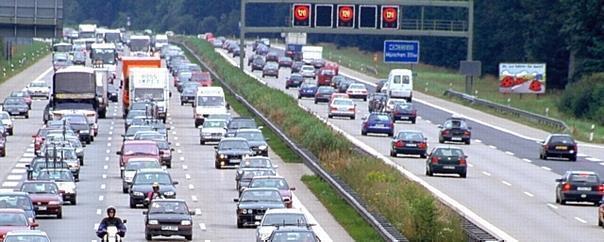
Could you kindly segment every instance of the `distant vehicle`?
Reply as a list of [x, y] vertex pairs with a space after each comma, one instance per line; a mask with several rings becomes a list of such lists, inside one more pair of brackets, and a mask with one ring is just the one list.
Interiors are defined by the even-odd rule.
[[388, 98], [386, 94], [380, 93], [371, 93], [368, 97], [368, 110], [370, 113], [373, 112], [383, 112], [386, 105], [386, 102]]
[[304, 78], [302, 75], [295, 73], [293, 74], [291, 74], [291, 76], [286, 78], [285, 88], [288, 89], [291, 87], [300, 87], [300, 85], [304, 82]]
[[361, 133], [364, 136], [370, 133], [379, 133], [386, 134], [391, 138], [394, 134], [394, 123], [390, 116], [386, 113], [370, 113], [369, 115], [363, 118]]
[[555, 189], [556, 193], [556, 203], [564, 205], [569, 201], [576, 202], [590, 202], [599, 205], [599, 203], [602, 199], [604, 194], [604, 186], [597, 173], [589, 171], [567, 171], [560, 179], [556, 179], [557, 184]]
[[355, 83], [350, 85], [349, 85], [346, 91], [346, 92], [350, 98], [359, 98], [364, 100], [362, 101], [367, 101], [368, 92], [365, 86], [365, 85], [359, 83]]
[[546, 160], [550, 157], [560, 157], [567, 158], [571, 161], [576, 161], [577, 157], [578, 149], [578, 145], [574, 139], [570, 135], [564, 134], [552, 134], [547, 137], [546, 140], [540, 142], [541, 144], [539, 158]]
[[301, 73], [303, 77], [308, 78], [314, 78], [315, 76], [315, 68], [311, 65], [303, 65], [300, 70], [300, 74]]
[[264, 67], [262, 71], [262, 77], [271, 76], [277, 78], [279, 78], [279, 69], [278, 64], [277, 64], [273, 62], [267, 62]]
[[412, 155], [418, 155], [422, 158], [426, 158], [428, 146], [427, 139], [422, 132], [418, 131], [410, 130], [405, 130], [403, 131], [399, 131], [397, 135], [393, 139], [391, 142], [390, 156], [395, 157], [399, 154]]
[[162, 193], [165, 198], [176, 198], [176, 190], [175, 186], [178, 182], [172, 180], [170, 173], [162, 169], [150, 168], [145, 169], [141, 169], [136, 172], [129, 190], [129, 208], [136, 208], [137, 205], [145, 205], [144, 202], [149, 192], [152, 192], [152, 184], [155, 182], [159, 183], [160, 187], [160, 193]]
[[7, 112], [12, 116], [22, 116], [26, 118], [27, 120], [29, 117], [29, 108], [24, 98], [20, 97], [8, 97], [6, 98], [5, 98], [3, 103], [2, 110]]
[[31, 109], [32, 102], [33, 102], [32, 98], [28, 92], [26, 91], [12, 91], [9, 95], [9, 97], [16, 97], [23, 98], [27, 104], [29, 109]]
[[269, 52], [266, 56], [266, 61], [269, 62], [273, 62], [277, 63], [279, 60], [279, 56], [277, 52]]
[[285, 178], [276, 175], [274, 176], [254, 176], [247, 187], [252, 188], [274, 188], [278, 189], [287, 208], [292, 208], [293, 201], [292, 198], [292, 193], [295, 189], [295, 187], [290, 187]]
[[304, 64], [304, 62], [300, 61], [294, 61], [291, 66], [290, 71], [291, 69], [291, 73], [298, 73], [300, 72], [302, 67]]
[[14, 124], [13, 120], [8, 112], [4, 111], [0, 111], [0, 122], [4, 127], [7, 134], [12, 136], [14, 133]]
[[282, 56], [283, 57], [279, 57], [278, 63], [280, 68], [284, 67], [291, 68], [293, 61], [290, 57]]
[[33, 97], [42, 97], [46, 99], [49, 99], [50, 87], [46, 82], [47, 81], [33, 81], [27, 85], [26, 89], [30, 96]]
[[257, 56], [259, 57], [254, 58], [251, 63], [251, 68], [252, 72], [256, 70], [263, 70], [264, 67], [266, 63], [265, 59], [261, 56]]
[[[28, 219], [35, 221], [36, 215], [36, 210], [40, 209], [35, 209], [33, 204], [32, 199], [28, 193], [17, 191], [10, 192], [9, 190], [5, 192], [0, 192], [0, 205], [2, 205], [2, 208], [6, 208], [23, 209], [26, 214]], [[38, 213], [43, 213], [43, 210]]]
[[335, 93], [335, 89], [333, 87], [329, 86], [319, 86], [315, 95], [314, 102], [316, 104], [319, 102], [329, 102], [329, 100], [332, 94]]
[[298, 99], [300, 99], [303, 97], [314, 97], [317, 92], [318, 88], [316, 82], [308, 82], [306, 81], [302, 83], [298, 91]]
[[402, 103], [400, 104], [396, 104], [393, 110], [391, 110], [390, 114], [391, 114], [394, 121], [401, 120], [407, 120], [414, 124], [416, 123], [417, 113], [417, 111], [412, 103]]
[[394, 110], [397, 105], [404, 105], [407, 103], [406, 99], [392, 98], [388, 98], [385, 104], [384, 108], [384, 112], [390, 113]]
[[[394, 69], [389, 72], [388, 78], [388, 84], [386, 89], [386, 93], [392, 98], [402, 98], [407, 99], [408, 103], [412, 101], [413, 81], [413, 75], [411, 70], [403, 69]], [[380, 91], [384, 92], [384, 88]]]
[[255, 120], [253, 118], [245, 117], [235, 117], [230, 120], [227, 125], [227, 130], [226, 137], [234, 137], [237, 131], [241, 129], [262, 129], [262, 127], [258, 127], [256, 124]]
[[[0, 133], [0, 157], [6, 157], [7, 152], [6, 141], [6, 136], [2, 133]], [[0, 126], [4, 127], [1, 125], [0, 125]]]
[[439, 143], [443, 143], [447, 141], [456, 142], [463, 142], [468, 145], [471, 143], [471, 127], [468, 126], [465, 119], [458, 117], [451, 117], [446, 120], [443, 125], [439, 125], [440, 130], [439, 133]]
[[195, 120], [194, 124], [196, 128], [203, 124], [205, 118], [212, 114], [220, 114], [227, 113], [230, 108], [225, 99], [224, 90], [220, 87], [198, 87], [197, 93], [194, 105], [194, 116]]
[[77, 51], [75, 52], [74, 52], [72, 61], [74, 65], [85, 65], [86, 63], [87, 58], [86, 53]]
[[65, 168], [47, 168], [40, 170], [37, 176], [34, 180], [53, 181], [56, 183], [60, 191], [64, 191], [61, 194], [64, 201], [69, 201], [71, 205], [76, 205], [77, 199], [77, 191], [76, 187], [75, 180], [70, 170]]
[[150, 168], [156, 168], [161, 169], [160, 161], [155, 158], [131, 158], [123, 169], [122, 190], [123, 193], [128, 193], [130, 187], [133, 179], [137, 171], [141, 169]]
[[216, 142], [221, 140], [226, 134], [227, 122], [226, 120], [216, 119], [211, 119], [207, 118], [204, 122], [199, 131], [200, 135], [200, 144], [203, 145], [208, 142]]
[[276, 175], [276, 170], [278, 167], [277, 165], [273, 165], [271, 160], [269, 157], [259, 156], [254, 156], [243, 159], [243, 161], [242, 161], [237, 169], [235, 180], [236, 184], [238, 184], [238, 183], [241, 178], [241, 177], [246, 170], [251, 170], [261, 168], [270, 168], [274, 170]]
[[22, 192], [28, 193], [34, 206], [35, 214], [38, 215], [56, 215], [57, 219], [62, 219], [62, 210], [63, 200], [58, 187], [54, 182], [50, 181], [24, 181], [21, 186], [19, 190]]
[[276, 176], [276, 172], [274, 169], [270, 168], [258, 168], [254, 169], [249, 169], [243, 170], [243, 174], [240, 177], [236, 188], [239, 192], [240, 196], [241, 192], [249, 187], [250, 183], [254, 177], [265, 176]]
[[237, 214], [237, 227], [242, 228], [245, 226], [256, 226], [257, 221], [259, 223], [268, 209], [285, 208], [285, 205], [278, 190], [274, 188], [250, 188], [243, 191], [239, 197], [232, 200], [237, 203], [236, 216]]
[[72, 65], [72, 63], [70, 59], [69, 60], [69, 55], [66, 53], [59, 52], [54, 54], [53, 53], [53, 58], [52, 63], [53, 61], [53, 67], [56, 72], [59, 69], [64, 68], [68, 66]]
[[304, 226], [304, 227], [308, 225], [308, 220], [302, 211], [294, 209], [271, 209], [266, 212], [256, 230], [256, 242], [260, 242], [267, 241], [269, 237], [275, 229], [284, 226]]
[[332, 118], [338, 116], [343, 117], [347, 117], [354, 120], [356, 116], [356, 105], [351, 99], [339, 98], [334, 98], [330, 103], [328, 107], [328, 118]]
[[267, 140], [259, 129], [238, 129], [235, 134], [234, 138], [235, 137], [245, 138], [250, 146], [250, 148], [256, 153], [253, 155], [256, 155], [268, 157], [268, 147]]
[[[140, 140], [134, 140], [130, 141], [125, 141], [120, 150], [115, 153], [120, 156], [119, 163], [120, 161], [120, 168], [126, 166], [130, 159], [137, 158], [153, 158], [158, 160], [162, 160], [159, 153], [159, 149], [156, 143], [152, 141]], [[121, 175], [123, 178], [123, 169]]]
[[317, 76], [318, 84], [320, 86], [331, 86], [331, 82], [332, 78], [336, 75], [334, 70], [331, 69], [321, 68], [318, 72], [316, 76]]
[[464, 154], [463, 150], [459, 148], [447, 147], [435, 147], [430, 153], [426, 161], [426, 175], [431, 176], [435, 173], [439, 173], [458, 174], [462, 178], [466, 178], [467, 172], [467, 155]]
[[52, 49], [54, 53], [69, 53], [71, 50], [72, 52], [72, 44], [68, 43], [61, 42], [63, 43], [58, 43], [53, 45]]

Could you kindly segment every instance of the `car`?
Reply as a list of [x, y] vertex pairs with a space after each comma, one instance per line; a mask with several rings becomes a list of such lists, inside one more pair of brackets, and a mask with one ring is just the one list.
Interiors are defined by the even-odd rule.
[[421, 131], [409, 130], [404, 130], [398, 132], [393, 138], [391, 142], [390, 156], [395, 157], [399, 154], [412, 155], [418, 155], [422, 158], [426, 158], [427, 154], [428, 146], [427, 139]]
[[267, 143], [268, 139], [264, 137], [263, 133], [258, 129], [238, 129], [233, 137], [245, 138], [250, 146], [254, 153], [253, 155], [262, 156], [268, 157], [268, 145]]
[[158, 146], [161, 159], [160, 160], [160, 164], [167, 167], [171, 169], [172, 153], [175, 150], [170, 146], [170, 142], [167, 141], [167, 137], [160, 133], [155, 131], [142, 131], [135, 134], [134, 140], [149, 140], [155, 142]]
[[9, 97], [5, 98], [2, 106], [2, 110], [7, 112], [12, 116], [22, 116], [26, 118], [27, 120], [29, 117], [29, 107], [26, 102], [24, 98], [20, 97]]
[[367, 101], [368, 92], [364, 84], [356, 83], [352, 83], [354, 84], [349, 85], [346, 91], [346, 92], [350, 98], [356, 98], [363, 99], [363, 101]]
[[394, 134], [394, 122], [389, 114], [385, 113], [379, 113], [375, 112], [363, 117], [361, 133], [364, 136], [370, 133], [379, 133], [386, 134], [391, 138]]
[[[75, 149], [76, 155], [78, 159], [81, 166], [85, 165], [84, 164], [84, 149], [83, 145], [77, 136], [66, 133], [65, 134], [61, 134], [57, 132], [50, 132], [47, 136], [43, 145], [46, 146], [50, 145], [52, 143], [63, 143]], [[39, 149], [38, 152], [33, 152], [39, 156], [40, 154]]]
[[287, 208], [292, 208], [293, 201], [292, 198], [292, 193], [295, 189], [295, 187], [290, 187], [285, 178], [277, 175], [263, 176], [255, 175], [249, 183], [248, 188], [274, 188], [278, 189]]
[[314, 59], [311, 64], [315, 67], [313, 68], [319, 69], [323, 68], [326, 64], [326, 61], [322, 59]]
[[118, 99], [120, 92], [119, 86], [112, 84], [113, 85], [108, 85], [107, 93], [108, 99], [112, 102], [118, 102]]
[[318, 85], [321, 86], [331, 86], [331, 81], [332, 79], [336, 74], [334, 70], [326, 68], [321, 68], [316, 75], [316, 77], [318, 81]]
[[330, 100], [331, 95], [336, 92], [334, 88], [330, 86], [319, 86], [316, 92], [314, 99], [314, 103], [316, 104], [319, 102], [329, 102]]
[[137, 171], [141, 169], [148, 168], [162, 168], [158, 159], [152, 158], [147, 157], [145, 158], [133, 158], [129, 160], [125, 167], [123, 167], [122, 188], [122, 193], [128, 193], [130, 187], [133, 179]]
[[0, 157], [6, 157], [7, 153], [6, 141], [6, 137], [4, 135], [0, 134]]
[[12, 136], [14, 133], [14, 123], [12, 118], [8, 112], [4, 111], [0, 111], [0, 121], [5, 128], [7, 133], [7, 134]]
[[262, 129], [262, 127], [258, 127], [256, 124], [255, 120], [253, 118], [245, 117], [236, 117], [234, 118], [233, 118], [228, 122], [227, 127], [227, 131], [225, 135], [227, 137], [234, 137], [237, 130], [242, 129]]
[[30, 197], [28, 193], [20, 191], [6, 191], [4, 192], [0, 192], [0, 208], [6, 208], [23, 209], [26, 214], [28, 219], [35, 221], [36, 214], [36, 210]]
[[279, 68], [277, 63], [271, 62], [267, 62], [264, 66], [262, 70], [262, 77], [271, 76], [277, 78], [279, 78]]
[[343, 81], [347, 80], [347, 78], [341, 75], [337, 75], [333, 76], [331, 80], [330, 85], [335, 88], [338, 89], [338, 86], [341, 81]]
[[166, 199], [176, 198], [176, 190], [175, 185], [177, 185], [179, 181], [173, 181], [170, 174], [166, 171], [162, 169], [152, 168], [147, 168], [143, 169], [139, 169], [136, 173], [133, 179], [132, 183], [129, 189], [129, 208], [136, 208], [138, 204], [146, 206], [144, 202], [146, 198], [148, 193], [153, 191], [152, 184], [155, 182], [159, 183], [160, 187], [159, 191]]
[[54, 181], [57, 185], [62, 194], [63, 201], [69, 201], [71, 205], [76, 205], [77, 201], [77, 187], [72, 173], [69, 169], [61, 168], [45, 168], [41, 169], [37, 176], [34, 180]]
[[368, 110], [370, 113], [373, 112], [383, 112], [387, 101], [389, 97], [385, 94], [381, 93], [370, 93], [368, 97]]
[[300, 72], [302, 67], [304, 64], [304, 62], [302, 61], [294, 61], [291, 66], [290, 69], [292, 74], [294, 73], [298, 73]]
[[234, 198], [233, 201], [237, 203], [236, 216], [237, 214], [237, 227], [242, 228], [245, 226], [254, 226], [262, 220], [263, 216], [268, 209], [285, 208], [285, 205], [278, 190], [274, 188], [248, 188], [243, 191], [238, 198]]
[[[130, 159], [135, 158], [142, 158], [146, 157], [161, 160], [160, 154], [159, 152], [159, 148], [156, 142], [148, 140], [128, 140], [123, 143], [121, 149], [115, 153], [120, 156], [119, 163], [120, 167], [124, 167]], [[121, 177], [123, 177], [123, 172], [121, 172]]]
[[295, 73], [293, 74], [290, 75], [292, 76], [286, 77], [285, 86], [285, 88], [288, 89], [291, 87], [300, 87], [303, 82], [304, 82], [304, 78], [302, 75]]
[[270, 51], [272, 52], [269, 52], [266, 56], [266, 61], [269, 62], [273, 62], [277, 63], [279, 60], [279, 54], [276, 52]]
[[233, 46], [231, 53], [232, 53], [232, 57], [239, 57], [241, 54], [241, 50], [239, 46], [235, 46], [234, 48]]
[[303, 82], [298, 90], [298, 99], [300, 99], [303, 97], [313, 97], [313, 99], [316, 94], [318, 89], [316, 82], [308, 81], [304, 81], [306, 82]]
[[458, 174], [462, 178], [466, 178], [467, 174], [467, 160], [468, 156], [464, 154], [463, 150], [459, 148], [453, 147], [434, 147], [428, 155], [426, 162], [426, 167], [425, 174], [428, 176], [432, 176], [436, 173]]
[[7, 233], [4, 237], [4, 238], [3, 242], [21, 242], [25, 241], [46, 242], [50, 242], [50, 239], [44, 231], [36, 230], [17, 230], [15, 231], [11, 231]]
[[69, 166], [65, 161], [48, 159], [45, 157], [36, 157], [32, 159], [30, 163], [25, 165], [26, 166], [26, 170], [27, 180], [32, 180], [37, 177], [40, 172], [42, 169], [51, 168], [69, 168]]
[[257, 176], [274, 176], [276, 175], [276, 171], [272, 168], [256, 168], [252, 169], [245, 169], [239, 179], [236, 185], [236, 188], [239, 192], [239, 194], [248, 187], [253, 178]]
[[53, 67], [54, 71], [58, 71], [56, 70], [67, 67], [72, 65], [72, 63], [70, 59], [69, 60], [69, 55], [66, 53], [53, 53], [52, 61], [53, 63]]
[[78, 157], [74, 148], [68, 145], [67, 146], [63, 144], [64, 145], [52, 145], [44, 146], [41, 150], [41, 157], [47, 158], [54, 161], [61, 161], [67, 163], [68, 167], [61, 167], [63, 168], [67, 168], [71, 171], [74, 178], [76, 182], [79, 181], [80, 176], [80, 161]]
[[218, 39], [214, 39], [212, 42], [213, 47], [216, 48], [222, 48], [220, 47], [224, 44], [223, 43], [222, 41]]
[[26, 86], [26, 90], [31, 97], [41, 97], [47, 99], [49, 99], [50, 87], [46, 82], [47, 81], [32, 81]]
[[59, 188], [55, 182], [51, 181], [24, 181], [19, 189], [19, 191], [29, 194], [31, 200], [34, 207], [35, 215], [55, 215], [58, 219], [62, 219], [62, 211], [63, 199], [61, 194]]
[[414, 124], [416, 123], [417, 115], [417, 111], [412, 103], [403, 103], [399, 104], [396, 104], [394, 108], [390, 111], [391, 116], [395, 123], [398, 120], [407, 120]]
[[252, 54], [248, 56], [247, 61], [247, 65], [250, 66], [251, 66], [252, 63], [255, 58], [262, 57], [262, 56], [256, 54]]
[[154, 131], [153, 127], [149, 125], [143, 124], [141, 125], [133, 125], [129, 126], [125, 134], [122, 135], [124, 141], [129, 140], [134, 140], [134, 135], [135, 137], [136, 133], [146, 131]]
[[268, 55], [269, 51], [269, 47], [265, 45], [261, 44], [263, 45], [258, 45], [255, 51], [256, 54], [266, 56], [264, 55]]
[[471, 143], [471, 127], [468, 126], [464, 118], [458, 117], [449, 117], [443, 124], [438, 126], [440, 130], [439, 133], [439, 143], [443, 143], [447, 141], [456, 142], [463, 142], [468, 145]]
[[221, 169], [225, 166], [230, 165], [236, 165], [240, 164], [242, 160], [252, 155], [253, 152], [247, 140], [242, 138], [229, 137], [231, 138], [223, 138], [215, 148], [215, 168]]
[[205, 87], [212, 86], [212, 78], [209, 72], [195, 71], [197, 72], [193, 72], [191, 79], [191, 81], [199, 83], [201, 86]]
[[290, 68], [291, 68], [293, 61], [290, 57], [284, 56], [280, 57], [279, 56], [278, 64], [279, 68], [285, 67]]
[[209, 119], [208, 117], [200, 127], [199, 130], [200, 141], [200, 145], [204, 145], [207, 142], [219, 142], [226, 134], [227, 124], [227, 120], [217, 119]]
[[0, 238], [4, 238], [9, 232], [13, 231], [28, 230], [32, 230], [38, 227], [38, 223], [34, 221], [30, 221], [27, 217], [26, 213], [21, 209], [4, 208], [0, 208]]
[[94, 132], [91, 127], [91, 125], [85, 115], [81, 113], [70, 113], [72, 114], [67, 114], [62, 117], [64, 118], [69, 125], [71, 129], [75, 132], [79, 134], [80, 141], [87, 143], [85, 144], [90, 144], [94, 139]]
[[266, 62], [264, 57], [263, 56], [259, 56], [255, 58], [254, 58], [251, 64], [251, 68], [252, 72], [256, 70], [263, 70], [265, 66]]
[[591, 171], [568, 171], [563, 174], [561, 178], [554, 180], [557, 182], [555, 190], [556, 194], [556, 203], [564, 205], [568, 202], [590, 202], [595, 204], [593, 205], [599, 205], [599, 203], [602, 199], [604, 194], [604, 185], [598, 174]]
[[320, 240], [313, 230], [311, 229], [311, 225], [306, 226], [278, 226], [274, 229], [269, 237], [266, 241], [267, 242], [292, 241], [290, 240], [309, 242], [320, 242]]
[[391, 113], [397, 105], [402, 105], [407, 103], [407, 100], [405, 99], [392, 98], [388, 98], [385, 104], [384, 108], [384, 112], [389, 113]]
[[197, 95], [197, 88], [185, 88], [187, 89], [183, 89], [182, 93], [180, 95], [180, 102], [181, 106], [184, 106], [185, 103], [188, 103], [192, 105], [194, 104], [196, 95]]
[[271, 209], [266, 212], [256, 230], [256, 242], [263, 242], [267, 240], [275, 229], [279, 227], [288, 226], [309, 226], [308, 220], [303, 212], [297, 209]]
[[149, 241], [155, 236], [182, 236], [189, 241], [193, 239], [193, 220], [192, 215], [195, 215], [195, 212], [189, 210], [185, 200], [177, 199], [160, 199], [158, 200], [153, 200], [149, 206], [148, 210], [143, 212], [145, 224], [145, 239]]
[[45, 126], [44, 126], [40, 128], [39, 128], [36, 134], [32, 135], [33, 140], [34, 144], [34, 152], [37, 153], [45, 140], [45, 138], [49, 130], [51, 130], [52, 129]]
[[347, 79], [339, 81], [337, 87], [337, 91], [341, 93], [346, 93], [346, 92], [348, 88], [351, 84], [355, 84], [353, 83], [355, 82], [349, 79]]
[[377, 81], [376, 86], [376, 93], [381, 93], [383, 88], [385, 84], [386, 82], [387, 84], [387, 79], [381, 79]]
[[126, 132], [132, 124], [133, 120], [138, 118], [142, 118], [146, 119], [151, 118], [145, 110], [130, 110], [126, 116], [124, 124], [125, 123], [124, 127]]
[[300, 69], [300, 74], [305, 78], [314, 78], [315, 76], [315, 68], [311, 65], [303, 65]]
[[550, 134], [545, 140], [540, 142], [540, 151], [539, 158], [545, 160], [546, 160], [550, 157], [558, 157], [567, 158], [571, 161], [577, 161], [578, 146], [577, 142], [569, 135], [565, 134]]
[[30, 92], [24, 91], [12, 91], [9, 95], [9, 97], [16, 97], [23, 98], [27, 104], [29, 109], [31, 109], [32, 102], [33, 102], [32, 98], [29, 93]]
[[72, 57], [72, 61], [74, 65], [85, 65], [86, 63], [87, 57], [85, 52], [84, 52], [77, 51], [73, 53]]
[[356, 117], [356, 105], [353, 101], [353, 100], [345, 98], [335, 98], [329, 103], [328, 108], [328, 118], [339, 117], [347, 117], [354, 120]]

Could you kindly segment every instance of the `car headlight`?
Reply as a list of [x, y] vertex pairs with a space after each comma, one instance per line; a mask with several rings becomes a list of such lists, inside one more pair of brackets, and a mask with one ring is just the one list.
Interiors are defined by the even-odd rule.
[[80, 130], [79, 133], [86, 134], [87, 134], [91, 131], [87, 130], [83, 129], [85, 130]]
[[147, 222], [151, 225], [155, 225], [159, 224], [158, 220], [150, 220]]
[[266, 150], [267, 148], [267, 146], [266, 145], [262, 145], [258, 147], [260, 150]]
[[241, 212], [243, 214], [247, 214], [247, 210], [246, 209], [242, 209]]
[[133, 192], [133, 195], [136, 196], [142, 196], [145, 195], [141, 192]]
[[175, 194], [175, 192], [171, 191], [166, 191], [168, 192], [164, 192], [164, 196], [174, 196]]
[[47, 204], [52, 205], [59, 205], [62, 203], [59, 201], [49, 201], [49, 203]]
[[227, 157], [228, 156], [224, 154], [220, 154], [219, 158], [220, 157], [222, 159], [226, 159]]
[[181, 223], [181, 225], [191, 225], [191, 221], [189, 220], [182, 220]]
[[247, 212], [247, 213], [252, 214], [253, 212], [253, 210], [252, 209], [248, 209]]

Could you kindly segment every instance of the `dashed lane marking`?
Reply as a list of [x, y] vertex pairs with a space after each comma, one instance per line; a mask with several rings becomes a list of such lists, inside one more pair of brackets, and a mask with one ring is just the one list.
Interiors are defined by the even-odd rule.
[[107, 146], [110, 147], [111, 145], [111, 143], [107, 143]]
[[484, 171], [481, 173], [487, 176], [491, 176], [491, 173]]
[[108, 137], [108, 141], [111, 141], [112, 139], [112, 137]]
[[105, 190], [106, 188], [106, 184], [101, 184], [100, 188], [102, 189], [100, 190]]
[[11, 172], [13, 174], [23, 174], [27, 172], [27, 170], [25, 169], [12, 169]]
[[97, 209], [96, 212], [97, 215], [101, 215], [101, 209]]
[[530, 197], [534, 197], [534, 195], [533, 194], [528, 192], [524, 192], [524, 194]]
[[493, 149], [497, 149], [497, 147], [492, 145], [489, 145], [489, 148]]
[[109, 135], [113, 135], [113, 132], [111, 131], [110, 130]]
[[30, 158], [23, 158], [19, 159], [19, 162], [31, 162], [32, 159]]
[[187, 180], [190, 180], [191, 178], [190, 174], [186, 174], [185, 177]]
[[521, 159], [526, 162], [530, 163], [533, 162], [529, 159], [525, 158]]
[[17, 181], [21, 180], [23, 176], [21, 175], [8, 175], [6, 178], [6, 180], [10, 180], [14, 181], [17, 180]]
[[179, 160], [184, 161], [186, 159], [184, 157], [180, 157]]
[[558, 209], [558, 207], [557, 206], [550, 203], [547, 203], [547, 206], [553, 209]]
[[206, 227], [205, 223], [199, 223], [199, 226], [202, 231], [206, 231]]
[[104, 165], [103, 168], [105, 170], [109, 169], [108, 168], [108, 165]]
[[189, 184], [188, 188], [190, 189], [188, 190], [194, 190], [194, 185], [193, 184]]
[[109, 157], [105, 157], [105, 161], [108, 161], [109, 159]]
[[18, 163], [14, 166], [20, 168], [24, 168], [27, 167], [25, 166], [29, 164], [26, 163]]
[[195, 214], [197, 215], [201, 215], [201, 209], [200, 208], [196, 208], [195, 210]]
[[512, 184], [504, 180], [501, 181], [501, 182], [506, 185], [509, 186], [513, 185]]
[[7, 181], [2, 183], [2, 187], [16, 187], [19, 183], [20, 182]]
[[193, 202], [197, 202], [198, 201], [197, 196], [193, 195], [192, 194], [191, 199]]
[[185, 171], [188, 170], [188, 166], [186, 165], [182, 165], [182, 169]]
[[175, 135], [174, 140], [178, 140], [178, 136], [177, 138]]
[[553, 170], [550, 168], [545, 166], [541, 166], [541, 168], [545, 170], [549, 171]]
[[104, 200], [104, 196], [103, 195], [99, 195], [98, 199], [99, 201], [103, 201]]
[[182, 153], [182, 151], [183, 150], [179, 149], [178, 148], [177, 153], [181, 154], [179, 153]]
[[25, 153], [23, 156], [23, 157], [32, 158], [36, 156], [32, 153]]
[[474, 167], [474, 165], [470, 163], [466, 164], [470, 167]]
[[34, 152], [34, 148], [28, 148], [27, 147], [26, 152], [32, 152], [33, 153]]
[[589, 156], [583, 153], [578, 153], [577, 156], [580, 157], [586, 157]]
[[180, 147], [180, 143], [176, 143], [176, 146], [179, 147]]
[[505, 151], [505, 153], [511, 156], [514, 156], [514, 153], [509, 151]]
[[475, 139], [474, 142], [477, 143], [482, 143], [482, 140], [478, 139]]
[[108, 178], [107, 177], [107, 174], [103, 174], [102, 177], [104, 179]]
[[602, 162], [602, 160], [594, 157], [589, 157], [585, 159], [593, 162]]
[[586, 224], [587, 222], [587, 221], [578, 217], [574, 217], [574, 219], [582, 223]]
[[110, 153], [110, 149], [108, 149], [107, 148], [106, 153]]

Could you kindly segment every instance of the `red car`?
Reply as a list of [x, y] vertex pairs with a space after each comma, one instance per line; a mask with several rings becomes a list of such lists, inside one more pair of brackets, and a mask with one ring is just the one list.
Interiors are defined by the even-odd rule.
[[[115, 153], [120, 156], [119, 163], [120, 161], [120, 167], [125, 167], [129, 159], [136, 157], [140, 158], [141, 157], [147, 157], [154, 158], [158, 160], [161, 160], [159, 148], [156, 142], [148, 140], [126, 140], [123, 144], [120, 150]], [[121, 174], [123, 178], [123, 171], [122, 169]]]
[[2, 219], [2, 224], [0, 224], [0, 240], [4, 241], [4, 238], [8, 232], [20, 230], [32, 230], [37, 227], [39, 227], [37, 223], [29, 220], [24, 210], [20, 209], [12, 209], [4, 208], [0, 210], [0, 216]]
[[318, 86], [331, 86], [331, 80], [336, 74], [334, 70], [327, 68], [321, 68], [317, 74], [318, 84]]
[[323, 68], [330, 69], [334, 71], [336, 76], [337, 74], [338, 76], [339, 70], [339, 64], [332, 62], [327, 62]]
[[194, 81], [200, 83], [202, 87], [207, 87], [212, 85], [212, 80], [211, 76], [209, 72], [193, 72], [192, 74], [191, 81]]
[[21, 186], [20, 191], [28, 193], [32, 201], [36, 215], [56, 215], [57, 219], [62, 219], [62, 206], [63, 202], [62, 195], [56, 183], [51, 181], [36, 180], [38, 181], [24, 181]]
[[44, 127], [41, 127], [35, 135], [31, 135], [34, 140], [34, 149], [35, 153], [39, 153], [38, 152], [45, 140], [46, 134], [47, 134], [49, 129]]

